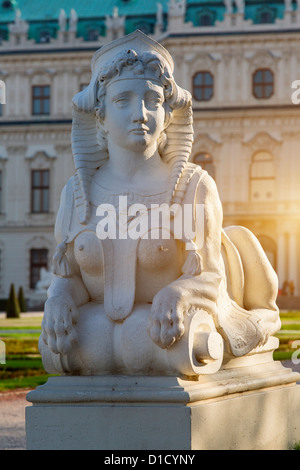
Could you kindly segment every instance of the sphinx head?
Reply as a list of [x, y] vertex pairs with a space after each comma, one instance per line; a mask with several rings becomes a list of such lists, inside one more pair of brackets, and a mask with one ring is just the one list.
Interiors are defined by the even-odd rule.
[[109, 156], [107, 138], [116, 139], [124, 145], [137, 149], [149, 145], [156, 145], [161, 156], [165, 162], [180, 163], [174, 174], [173, 183], [178, 180], [178, 172], [189, 158], [193, 136], [192, 122], [191, 99], [190, 93], [179, 87], [173, 77], [173, 59], [165, 48], [142, 33], [138, 31], [102, 47], [95, 54], [92, 61], [92, 76], [89, 86], [73, 98], [72, 144], [75, 166], [86, 209], [88, 211], [88, 188], [93, 174]]

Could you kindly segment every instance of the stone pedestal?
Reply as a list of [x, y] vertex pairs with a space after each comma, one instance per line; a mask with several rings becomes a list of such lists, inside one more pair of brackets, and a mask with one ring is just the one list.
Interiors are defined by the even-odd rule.
[[29, 393], [26, 398], [34, 405], [26, 407], [26, 422], [27, 448], [33, 450], [45, 449], [58, 450], [68, 449], [87, 450], [97, 449], [112, 450], [173, 450], [287, 449], [300, 439], [300, 386], [295, 384], [300, 378], [299, 374], [283, 367], [279, 362], [225, 369], [213, 375], [200, 377], [196, 382], [173, 377], [109, 376], [78, 377], [74, 376], [51, 377], [46, 384]]

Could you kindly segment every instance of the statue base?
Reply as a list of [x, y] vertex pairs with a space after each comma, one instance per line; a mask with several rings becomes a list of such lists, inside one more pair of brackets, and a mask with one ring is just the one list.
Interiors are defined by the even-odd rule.
[[280, 362], [274, 361], [267, 363], [224, 369], [210, 376], [201, 376], [198, 380], [192, 381], [174, 377], [144, 376], [72, 376], [50, 377], [47, 383], [28, 393], [27, 400], [34, 405], [26, 407], [26, 423], [27, 449], [34, 450], [176, 450], [287, 449], [300, 439], [300, 386], [296, 384], [300, 375], [282, 366]]

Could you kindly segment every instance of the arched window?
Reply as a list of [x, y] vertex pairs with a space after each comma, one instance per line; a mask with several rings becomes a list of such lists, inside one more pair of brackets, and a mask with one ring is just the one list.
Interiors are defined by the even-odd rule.
[[272, 155], [266, 151], [261, 151], [254, 154], [250, 168], [250, 197], [251, 201], [256, 202], [262, 202], [273, 201], [275, 197], [275, 167]]
[[47, 30], [41, 30], [39, 33], [39, 42], [42, 43], [49, 43], [51, 39], [52, 35], [51, 36], [51, 31]]
[[207, 101], [211, 99], [213, 95], [213, 85], [214, 79], [212, 74], [208, 71], [199, 71], [194, 74], [193, 79], [193, 97], [198, 101]]
[[201, 152], [197, 154], [196, 154], [194, 158], [194, 163], [200, 165], [202, 169], [206, 170], [211, 177], [215, 179], [215, 169], [212, 156], [209, 153], [205, 152]]
[[262, 24], [267, 24], [274, 23], [276, 18], [276, 9], [272, 8], [264, 7], [259, 9], [258, 8], [255, 20], [255, 23]]
[[214, 24], [215, 18], [215, 12], [212, 11], [208, 9], [203, 9], [199, 12], [197, 13], [196, 18], [196, 24], [200, 26], [210, 26]]
[[88, 41], [98, 41], [99, 37], [105, 35], [105, 26], [104, 21], [99, 20], [101, 21], [92, 21], [84, 25], [84, 39]]
[[264, 99], [269, 98], [273, 95], [274, 89], [274, 75], [271, 69], [257, 69], [253, 74], [253, 79], [252, 84], [254, 97], [258, 99]]
[[87, 40], [90, 41], [97, 41], [100, 33], [99, 34], [99, 30], [96, 28], [92, 28], [88, 30], [87, 35]]
[[30, 252], [30, 288], [33, 289], [35, 288], [37, 283], [40, 279], [40, 272], [42, 268], [48, 269], [48, 249], [31, 249]]
[[200, 26], [209, 26], [213, 25], [213, 17], [210, 15], [206, 13], [205, 13], [200, 16], [199, 21]]

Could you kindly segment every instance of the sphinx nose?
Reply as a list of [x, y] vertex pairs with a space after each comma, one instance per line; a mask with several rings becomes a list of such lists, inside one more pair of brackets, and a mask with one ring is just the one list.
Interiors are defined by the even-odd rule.
[[147, 122], [147, 111], [145, 105], [143, 101], [136, 103], [136, 105], [132, 116], [133, 122]]

